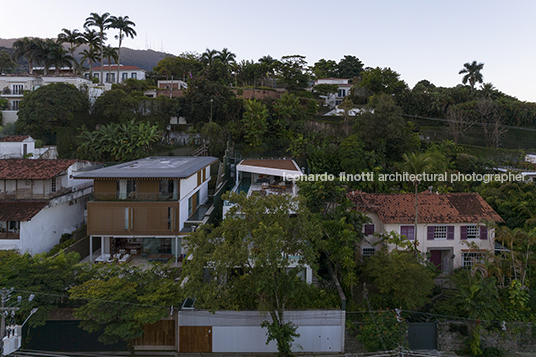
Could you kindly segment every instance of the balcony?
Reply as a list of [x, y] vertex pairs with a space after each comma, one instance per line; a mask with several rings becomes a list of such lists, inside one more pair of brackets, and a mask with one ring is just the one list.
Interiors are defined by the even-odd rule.
[[0, 239], [5, 239], [18, 240], [20, 237], [20, 233], [18, 232], [6, 232], [5, 229], [4, 230], [0, 230]]
[[144, 193], [130, 192], [123, 195], [119, 193], [93, 193], [92, 201], [179, 201], [179, 194], [167, 193]]
[[0, 194], [0, 199], [7, 200], [46, 200], [51, 199], [62, 196], [72, 193], [80, 191], [93, 186], [93, 182], [86, 182], [81, 184], [73, 186], [67, 187], [62, 187], [58, 188], [55, 192], [35, 192], [33, 188], [18, 188], [15, 190], [5, 192]]

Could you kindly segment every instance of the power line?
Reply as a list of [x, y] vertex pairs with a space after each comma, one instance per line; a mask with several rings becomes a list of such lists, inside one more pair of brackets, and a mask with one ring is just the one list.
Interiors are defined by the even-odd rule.
[[[471, 124], [475, 124], [485, 126], [498, 126], [509, 129], [525, 130], [530, 131], [536, 131], [536, 129], [534, 128], [517, 127], [508, 125], [488, 123], [475, 122]], [[452, 120], [436, 118], [425, 117], [413, 115], [401, 114], [402, 116], [407, 117], [421, 119], [436, 121], [447, 122], [461, 123], [464, 124], [468, 122]]]

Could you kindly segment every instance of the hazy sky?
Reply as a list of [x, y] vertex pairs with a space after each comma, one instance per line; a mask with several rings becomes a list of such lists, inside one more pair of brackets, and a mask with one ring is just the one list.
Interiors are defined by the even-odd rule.
[[[237, 59], [257, 59], [268, 54], [275, 58], [292, 54], [305, 55], [310, 66], [321, 58], [339, 60], [345, 55], [355, 55], [368, 67], [389, 67], [401, 74], [401, 78], [412, 88], [420, 79], [426, 79], [438, 86], [454, 86], [460, 83], [462, 76], [458, 74], [464, 63], [474, 60], [485, 63], [483, 71], [484, 82], [491, 83], [500, 90], [521, 100], [536, 102], [536, 72], [532, 69], [536, 56], [534, 37], [536, 33], [536, 1], [408, 0], [331, 1], [277, 0], [266, 1], [244, 0], [215, 1], [211, 0], [107, 1], [26, 0], [22, 2], [9, 1], [4, 4], [0, 13], [0, 38], [16, 38], [25, 36], [56, 37], [62, 28], [80, 29], [90, 12], [109, 13], [116, 16], [128, 16], [136, 24], [137, 38], [124, 40], [124, 46], [136, 49], [151, 49], [176, 54], [186, 51], [202, 52], [207, 48], [221, 49], [226, 47], [237, 55]], [[109, 38], [113, 39], [116, 30], [110, 30]], [[112, 40], [112, 45], [117, 46], [117, 40]]]

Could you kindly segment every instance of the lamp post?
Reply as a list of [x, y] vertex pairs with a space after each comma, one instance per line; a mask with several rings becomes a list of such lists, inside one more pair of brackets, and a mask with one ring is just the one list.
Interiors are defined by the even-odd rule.
[[[13, 317], [16, 311], [20, 310], [20, 307], [16, 306], [6, 307], [6, 303], [10, 300], [11, 294], [14, 290], [14, 288], [7, 289], [3, 287], [0, 291], [1, 297], [1, 302], [0, 313], [1, 317], [0, 332], [0, 355], [4, 357], [4, 340], [6, 329], [6, 323], [5, 319], [10, 313]], [[27, 322], [28, 320], [38, 309], [34, 307], [28, 317], [23, 324]], [[28, 297], [28, 301], [32, 301], [36, 295], [32, 294]], [[22, 301], [22, 297], [18, 295], [17, 300], [17, 304], [20, 304]], [[15, 326], [10, 326], [10, 329], [13, 330]], [[9, 351], [10, 354], [12, 351]]]

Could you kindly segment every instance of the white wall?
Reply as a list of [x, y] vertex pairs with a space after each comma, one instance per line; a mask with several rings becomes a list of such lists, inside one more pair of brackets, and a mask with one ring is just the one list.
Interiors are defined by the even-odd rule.
[[29, 252], [31, 254], [47, 252], [55, 245], [58, 244], [62, 234], [65, 233], [65, 229], [69, 230], [70, 234], [72, 227], [77, 228], [83, 223], [84, 217], [84, 197], [72, 201], [68, 201], [51, 207], [47, 207], [42, 210], [28, 222], [21, 222], [19, 249], [21, 253]]
[[[204, 311], [189, 311], [181, 310], [178, 315], [178, 326], [212, 326], [212, 347], [214, 353], [229, 352], [269, 353], [277, 352], [276, 342], [272, 341], [267, 345], [266, 329], [259, 327], [264, 320], [272, 321], [270, 316], [267, 312], [249, 311], [218, 311], [214, 314]], [[304, 311], [286, 311], [284, 317], [285, 321], [291, 321], [298, 326], [297, 332], [301, 335], [294, 341], [292, 349], [295, 352], [320, 352], [335, 353], [344, 351], [345, 311], [339, 310], [308, 310]]]

